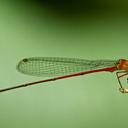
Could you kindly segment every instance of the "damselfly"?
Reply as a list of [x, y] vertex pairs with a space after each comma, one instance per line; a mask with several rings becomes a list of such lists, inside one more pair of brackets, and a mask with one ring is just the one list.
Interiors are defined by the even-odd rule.
[[107, 71], [105, 72], [112, 72], [117, 71], [116, 74], [120, 86], [119, 90], [123, 93], [127, 93], [128, 91], [128, 89], [122, 86], [122, 84], [120, 80], [120, 78], [125, 76], [128, 75], [128, 60], [123, 59], [115, 60], [88, 60], [72, 58], [68, 58], [50, 57], [32, 57], [30, 58], [26, 58], [20, 61], [17, 66], [17, 70], [20, 72], [24, 74], [36, 76], [43, 76], [52, 77], [53, 75], [53, 78], [51, 78], [34, 82], [24, 84], [11, 87], [3, 89], [0, 90], [0, 92], [4, 92], [10, 90], [28, 86], [35, 85], [41, 83], [58, 80], [61, 79], [73, 77], [87, 74], [91, 73]]

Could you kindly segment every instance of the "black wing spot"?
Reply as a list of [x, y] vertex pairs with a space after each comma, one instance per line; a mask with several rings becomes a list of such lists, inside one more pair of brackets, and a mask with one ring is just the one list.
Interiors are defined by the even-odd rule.
[[24, 62], [28, 62], [28, 59], [24, 58], [26, 59], [21, 60]]

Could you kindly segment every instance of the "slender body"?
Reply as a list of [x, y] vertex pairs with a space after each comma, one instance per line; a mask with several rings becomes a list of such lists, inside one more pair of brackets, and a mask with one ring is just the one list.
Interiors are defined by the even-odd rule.
[[29, 75], [38, 76], [48, 76], [52, 77], [53, 75], [53, 78], [45, 79], [47, 80], [42, 80], [34, 82], [24, 84], [11, 87], [3, 89], [0, 90], [0, 92], [4, 92], [10, 90], [12, 90], [18, 88], [30, 86], [35, 85], [41, 83], [53, 81], [66, 78], [88, 74], [92, 73], [101, 72], [112, 72], [117, 71], [116, 73], [120, 88], [119, 90], [123, 93], [124, 93], [128, 92], [128, 89], [124, 88], [121, 83], [120, 78], [124, 76], [128, 75], [128, 60], [123, 59], [117, 60], [88, 60], [80, 59], [68, 58], [50, 57], [34, 57], [30, 58], [26, 58], [20, 61], [17, 66], [17, 70], [22, 73]]

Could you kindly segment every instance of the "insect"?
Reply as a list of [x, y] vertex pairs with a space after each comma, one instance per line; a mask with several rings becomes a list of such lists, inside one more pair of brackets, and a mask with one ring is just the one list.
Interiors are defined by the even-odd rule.
[[19, 88], [24, 87], [35, 85], [41, 83], [53, 81], [61, 79], [63, 79], [78, 76], [92, 73], [101, 72], [112, 72], [116, 71], [116, 76], [120, 86], [119, 90], [123, 93], [128, 93], [128, 89], [122, 86], [122, 84], [120, 78], [125, 76], [128, 75], [128, 60], [123, 59], [115, 60], [89, 60], [73, 58], [69, 58], [51, 57], [33, 57], [29, 58], [26, 58], [21, 60], [16, 67], [18, 71], [24, 74], [35, 76], [42, 76], [53, 77], [48, 79], [47, 79], [29, 83], [24, 84], [11, 87], [3, 89], [0, 90], [0, 92], [3, 92]]

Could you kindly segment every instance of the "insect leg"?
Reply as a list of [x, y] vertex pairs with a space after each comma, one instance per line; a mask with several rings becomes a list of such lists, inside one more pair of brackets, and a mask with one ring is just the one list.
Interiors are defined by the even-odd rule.
[[[125, 76], [128, 75], [128, 72], [126, 71], [119, 71], [121, 72], [116, 72], [116, 74], [120, 87], [120, 89], [119, 87], [120, 92], [124, 93], [128, 93], [128, 89], [123, 87], [121, 82], [120, 79], [120, 78]], [[128, 77], [127, 80], [128, 82]], [[122, 75], [120, 75], [121, 73]], [[122, 74], [122, 73], [123, 73], [124, 74]]]

